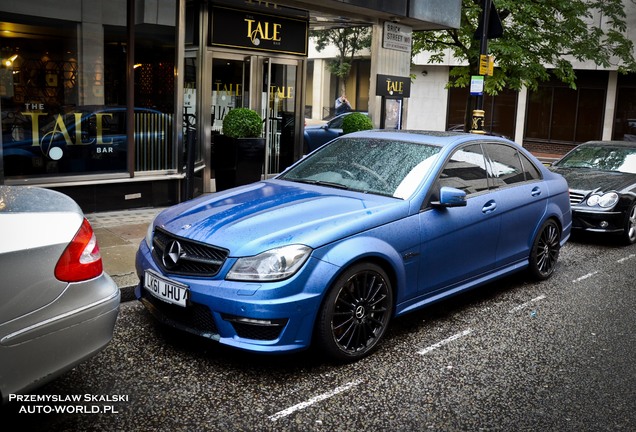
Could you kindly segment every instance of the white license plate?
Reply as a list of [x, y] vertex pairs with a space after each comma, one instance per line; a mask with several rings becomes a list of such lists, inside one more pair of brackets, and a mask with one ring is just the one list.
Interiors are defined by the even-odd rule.
[[163, 278], [153, 272], [145, 271], [144, 288], [149, 291], [152, 295], [165, 302], [185, 307], [189, 291], [187, 286], [171, 280], [169, 279]]

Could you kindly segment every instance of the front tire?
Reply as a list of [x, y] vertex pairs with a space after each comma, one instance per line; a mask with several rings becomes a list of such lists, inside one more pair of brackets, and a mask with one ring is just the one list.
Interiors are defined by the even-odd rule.
[[538, 234], [533, 243], [529, 259], [529, 270], [534, 277], [540, 280], [548, 279], [554, 272], [557, 263], [560, 250], [560, 230], [558, 224], [553, 220], [547, 220], [542, 226]]
[[623, 242], [628, 245], [636, 243], [636, 201], [630, 207], [626, 214], [625, 227], [622, 236]]
[[392, 315], [394, 306], [393, 293], [390, 281], [383, 269], [373, 263], [361, 263], [351, 267], [338, 278], [328, 293], [318, 317], [316, 330], [317, 344], [331, 357], [337, 360], [352, 361], [360, 359], [373, 351], [385, 333]]

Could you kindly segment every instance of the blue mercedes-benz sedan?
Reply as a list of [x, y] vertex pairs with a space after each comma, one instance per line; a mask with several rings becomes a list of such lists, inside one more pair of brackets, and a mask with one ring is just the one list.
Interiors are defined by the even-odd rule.
[[537, 279], [547, 279], [555, 271], [560, 250], [570, 235], [571, 213], [567, 182], [561, 176], [548, 170], [527, 151], [505, 138], [449, 132], [375, 131], [348, 133], [313, 152], [274, 178], [202, 197], [165, 209], [155, 218], [138, 250], [136, 265], [140, 281], [135, 294], [160, 322], [237, 348], [266, 353], [289, 352], [314, 346], [337, 360], [357, 360], [376, 349], [392, 318], [523, 269]]

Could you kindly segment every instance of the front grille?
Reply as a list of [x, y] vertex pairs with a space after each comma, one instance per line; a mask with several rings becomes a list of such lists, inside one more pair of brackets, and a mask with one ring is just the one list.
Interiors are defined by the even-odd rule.
[[218, 330], [210, 309], [204, 305], [196, 303], [190, 303], [187, 307], [183, 307], [176, 305], [167, 303], [158, 299], [149, 293], [144, 289], [142, 289], [142, 302], [150, 304], [156, 317], [165, 324], [181, 328], [196, 334], [209, 337], [213, 335], [218, 335]]
[[[217, 247], [176, 236], [160, 228], [155, 228], [153, 240], [153, 256], [155, 260], [165, 272], [173, 274], [191, 276], [204, 276], [208, 277], [216, 275], [222, 266], [228, 255], [228, 251]], [[173, 252], [178, 250], [178, 259], [174, 260], [164, 260], [166, 257], [166, 248], [170, 248]]]
[[577, 192], [570, 190], [569, 192], [570, 200], [570, 204], [572, 205], [576, 205], [580, 203], [584, 200], [585, 196], [585, 194]]

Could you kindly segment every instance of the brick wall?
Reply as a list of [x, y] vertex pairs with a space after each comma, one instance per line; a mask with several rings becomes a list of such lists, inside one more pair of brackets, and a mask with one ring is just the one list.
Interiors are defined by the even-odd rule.
[[523, 144], [524, 148], [533, 153], [538, 153], [556, 155], [563, 155], [573, 149], [577, 145], [571, 144], [561, 144], [545, 142], [524, 141]]

